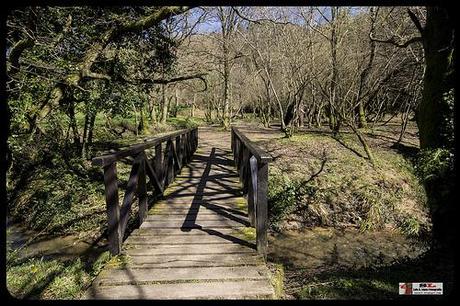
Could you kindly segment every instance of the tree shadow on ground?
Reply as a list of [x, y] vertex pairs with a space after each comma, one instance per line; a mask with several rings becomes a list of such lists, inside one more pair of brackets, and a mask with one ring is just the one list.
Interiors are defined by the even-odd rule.
[[415, 161], [416, 158], [418, 153], [419, 153], [420, 149], [414, 146], [410, 146], [403, 144], [399, 142], [396, 142], [390, 147], [395, 150], [400, 154], [404, 156], [403, 157], [412, 161]]
[[[454, 258], [451, 251], [442, 250], [430, 250], [414, 259], [405, 258], [400, 259], [389, 265], [381, 266], [372, 266], [355, 269], [351, 268], [345, 268], [335, 265], [331, 265], [314, 270], [296, 267], [288, 261], [283, 263], [285, 267], [286, 282], [289, 293], [298, 299], [321, 299], [326, 298], [354, 300], [358, 299], [377, 300], [387, 299], [406, 300], [443, 300], [451, 297], [455, 293], [454, 274]], [[442, 282], [444, 292], [443, 296], [411, 296], [399, 295], [398, 285], [404, 282]]]

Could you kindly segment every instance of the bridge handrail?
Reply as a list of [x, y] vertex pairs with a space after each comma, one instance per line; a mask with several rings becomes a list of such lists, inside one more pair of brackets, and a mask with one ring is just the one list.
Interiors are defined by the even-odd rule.
[[255, 156], [258, 162], [265, 162], [263, 163], [271, 162], [273, 159], [271, 155], [270, 155], [265, 151], [260, 148], [245, 136], [237, 127], [233, 126], [230, 128], [232, 129], [232, 133], [236, 134], [237, 136], [244, 144], [250, 151], [253, 156]]
[[243, 194], [247, 194], [249, 222], [256, 230], [256, 242], [258, 251], [266, 259], [267, 253], [268, 207], [267, 199], [268, 181], [268, 165], [273, 159], [269, 154], [260, 148], [251, 141], [236, 127], [232, 125], [231, 130], [231, 146], [235, 162], [243, 188]]
[[[173, 180], [184, 164], [189, 162], [198, 145], [198, 128], [186, 129], [149, 139], [144, 139], [144, 143], [135, 144], [116, 152], [92, 158], [92, 165], [103, 166], [107, 215], [108, 219], [108, 236], [110, 252], [115, 255], [120, 253], [123, 239], [127, 226], [132, 204], [136, 193], [139, 200], [138, 225], [142, 224], [147, 214], [148, 209], [146, 175], [147, 175], [154, 190], [154, 195], [162, 196], [164, 190]], [[134, 158], [121, 208], [119, 204], [116, 163], [121, 159], [130, 156]], [[155, 157], [151, 160], [147, 157], [145, 150], [155, 147]], [[162, 144], [166, 142], [164, 153]]]
[[159, 136], [149, 139], [148, 138], [144, 139], [144, 143], [140, 143], [129, 146], [118, 151], [117, 152], [109, 153], [96, 157], [92, 158], [92, 165], [97, 166], [101, 166], [103, 167], [119, 160], [128, 156], [132, 156], [137, 154], [140, 152], [150, 148], [160, 143], [176, 137], [180, 135], [184, 134], [188, 132], [193, 129], [183, 129], [161, 136]]

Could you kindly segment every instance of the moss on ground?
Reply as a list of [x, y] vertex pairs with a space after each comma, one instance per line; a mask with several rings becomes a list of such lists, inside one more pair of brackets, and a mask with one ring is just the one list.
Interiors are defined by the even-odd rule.
[[249, 227], [242, 227], [240, 228], [234, 229], [231, 235], [235, 236], [238, 238], [245, 239], [243, 240], [250, 241], [255, 241], [256, 239], [256, 232], [255, 228]]
[[285, 280], [284, 265], [278, 263], [273, 265], [270, 278], [274, 289], [275, 295], [275, 299], [281, 299], [285, 296], [284, 289], [284, 278]]

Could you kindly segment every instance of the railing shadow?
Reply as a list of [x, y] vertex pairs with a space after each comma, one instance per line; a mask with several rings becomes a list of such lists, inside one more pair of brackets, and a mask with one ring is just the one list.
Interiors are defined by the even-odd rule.
[[[214, 146], [209, 156], [206, 157], [197, 155], [194, 156], [195, 161], [207, 162], [199, 181], [196, 185], [196, 191], [193, 197], [192, 203], [184, 219], [181, 230], [185, 232], [189, 232], [193, 229], [198, 229], [207, 233], [247, 247], [255, 249], [255, 244], [228, 234], [224, 234], [214, 229], [204, 228], [196, 222], [200, 207], [203, 207], [214, 212], [218, 215], [246, 226], [251, 224], [238, 216], [246, 217], [246, 214], [238, 210], [212, 203], [212, 199], [204, 199], [204, 196], [213, 196], [221, 194], [218, 189], [212, 188], [213, 193], [206, 190], [206, 184], [209, 182], [217, 183], [224, 192], [234, 195], [230, 197], [219, 197], [214, 199], [229, 199], [240, 195], [240, 191], [235, 191], [235, 189], [225, 185], [225, 183], [219, 182], [220, 178], [224, 178], [233, 174], [233, 168], [226, 169], [225, 166], [233, 167], [233, 160], [225, 158], [224, 154], [217, 154]], [[215, 166], [218, 171], [226, 171], [229, 173], [221, 173], [214, 175], [210, 175], [212, 167]], [[169, 195], [177, 198], [179, 191], [185, 191], [188, 187], [184, 187]], [[228, 183], [232, 182], [231, 179]]]

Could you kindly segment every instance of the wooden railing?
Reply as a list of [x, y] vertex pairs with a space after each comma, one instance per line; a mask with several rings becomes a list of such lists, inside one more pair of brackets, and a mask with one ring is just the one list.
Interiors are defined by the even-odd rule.
[[[138, 211], [139, 225], [143, 222], [147, 214], [148, 206], [147, 197], [146, 174], [149, 178], [150, 182], [153, 187], [154, 195], [158, 196], [162, 196], [164, 190], [173, 180], [184, 164], [189, 162], [197, 147], [198, 143], [198, 130], [196, 128], [182, 130], [159, 137], [151, 139], [145, 139], [144, 143], [136, 144], [114, 153], [92, 158], [92, 164], [96, 166], [102, 166], [104, 169], [104, 177], [106, 204], [108, 221], [108, 233], [109, 249], [112, 254], [120, 254], [122, 241], [127, 226], [132, 204], [136, 193], [139, 200], [139, 207]], [[119, 205], [117, 171], [116, 162], [125, 157], [131, 157], [134, 159], [128, 181], [124, 198], [121, 207]], [[146, 154], [145, 150], [155, 147], [155, 157], [150, 161]], [[162, 143], [166, 143], [165, 149], [163, 153]]]
[[251, 225], [256, 228], [256, 242], [258, 252], [266, 258], [267, 250], [268, 207], [267, 202], [268, 174], [268, 164], [273, 158], [266, 152], [259, 148], [244, 135], [235, 127], [231, 127], [231, 145], [235, 163], [239, 173], [240, 181], [243, 186], [243, 194], [247, 195], [249, 220]]

